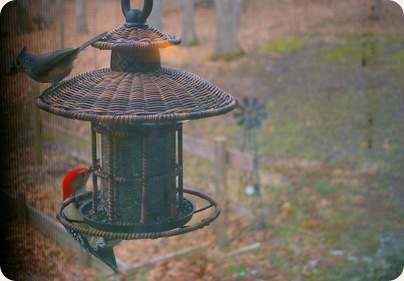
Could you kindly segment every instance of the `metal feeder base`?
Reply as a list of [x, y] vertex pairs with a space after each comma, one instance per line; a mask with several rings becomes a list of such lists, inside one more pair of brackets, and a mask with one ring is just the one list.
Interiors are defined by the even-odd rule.
[[[90, 214], [91, 206], [91, 192], [85, 193], [71, 197], [62, 202], [58, 208], [56, 216], [60, 223], [67, 228], [71, 230], [85, 235], [103, 237], [107, 239], [121, 239], [126, 240], [149, 239], [154, 239], [173, 236], [187, 233], [204, 227], [208, 225], [218, 217], [220, 213], [220, 205], [212, 198], [198, 191], [184, 189], [183, 192], [207, 201], [209, 204], [197, 210], [196, 211], [195, 204], [190, 200], [184, 197], [184, 208], [175, 219], [152, 225], [135, 225], [131, 224], [125, 225], [119, 225], [108, 222], [101, 222], [91, 218]], [[70, 220], [63, 217], [62, 214], [65, 207], [77, 201], [83, 202], [80, 211], [82, 213], [84, 221], [80, 222]], [[193, 214], [208, 210], [214, 208], [212, 214], [198, 222], [190, 225], [184, 225], [192, 219]]]
[[196, 208], [194, 203], [190, 200], [184, 197], [183, 202], [183, 206], [181, 210], [178, 207], [179, 204], [177, 202], [177, 217], [169, 220], [147, 224], [118, 223], [105, 222], [101, 221], [97, 217], [92, 210], [92, 200], [90, 199], [83, 202], [79, 210], [79, 211], [87, 225], [97, 229], [102, 230], [116, 232], [128, 232], [130, 233], [135, 232], [139, 233], [144, 232], [155, 232], [164, 231], [176, 228], [181, 227], [190, 221], [194, 212]]

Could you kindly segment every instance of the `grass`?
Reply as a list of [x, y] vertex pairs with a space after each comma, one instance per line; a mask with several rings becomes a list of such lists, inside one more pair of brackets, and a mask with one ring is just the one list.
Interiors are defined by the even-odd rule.
[[334, 64], [343, 64], [352, 66], [359, 65], [364, 61], [368, 63], [372, 61], [379, 53], [383, 51], [383, 46], [377, 43], [373, 45], [369, 44], [362, 44], [358, 43], [348, 44], [343, 44], [334, 46], [327, 50], [319, 54], [318, 60], [323, 63]]
[[336, 37], [344, 40], [348, 42], [360, 42], [365, 40], [370, 41], [375, 41], [394, 42], [398, 42], [403, 40], [404, 38], [404, 34], [398, 33], [372, 33], [356, 34], [352, 34], [347, 33], [343, 34], [337, 34]]
[[[314, 170], [302, 168], [298, 169], [298, 175], [302, 180], [294, 184], [289, 182], [270, 185], [263, 180], [263, 205], [276, 207], [277, 213], [266, 217], [266, 228], [270, 231], [270, 236], [264, 243], [272, 247], [269, 256], [263, 257], [258, 254], [258, 259], [267, 259], [273, 270], [286, 272], [287, 276], [284, 280], [379, 280], [379, 276], [385, 276], [389, 272], [379, 266], [375, 260], [367, 261], [367, 257], [372, 257], [379, 246], [379, 239], [384, 229], [391, 229], [392, 225], [388, 223], [392, 218], [390, 214], [395, 209], [391, 203], [378, 206], [376, 216], [372, 203], [365, 203], [369, 198], [366, 182], [378, 182], [379, 176], [371, 172], [363, 174], [358, 173], [354, 167], [349, 167], [329, 165]], [[187, 167], [191, 171], [195, 169], [200, 175], [193, 174], [191, 178], [204, 177], [204, 181], [214, 181], [214, 175], [203, 174], [213, 170], [214, 163], [202, 163], [198, 161]], [[245, 266], [233, 264], [226, 269], [226, 276], [240, 279], [244, 278]], [[384, 178], [379, 187], [372, 188], [372, 197], [382, 201], [386, 200], [383, 195], [385, 191], [383, 187], [389, 182], [389, 178]], [[294, 178], [295, 171], [281, 168], [282, 174], [288, 178]], [[228, 196], [237, 193], [237, 186], [229, 185]], [[341, 250], [344, 254], [336, 256], [331, 253], [335, 250]], [[238, 176], [229, 170], [229, 178]], [[310, 260], [316, 265], [311, 267]], [[335, 180], [342, 178], [341, 182]]]
[[[331, 43], [318, 47], [318, 51], [304, 63], [289, 68], [282, 64], [282, 58], [303, 58], [297, 55], [317, 43], [311, 42], [309, 37], [303, 39], [299, 38], [284, 37], [270, 43], [264, 48], [265, 53], [277, 53], [277, 64], [273, 64], [271, 56], [261, 63], [272, 64], [271, 72], [265, 73], [268, 89], [260, 98], [267, 101], [268, 118], [258, 132], [259, 148], [260, 155], [284, 159], [319, 160], [332, 165], [314, 173], [304, 167], [294, 169], [279, 168], [281, 173], [287, 180], [278, 184], [262, 182], [265, 196], [263, 205], [275, 207], [276, 213], [267, 218], [266, 227], [272, 232], [268, 243], [274, 248], [268, 258], [275, 271], [288, 271], [291, 277], [283, 280], [381, 280], [379, 276], [386, 276], [388, 271], [380, 267], [374, 256], [380, 244], [380, 239], [385, 232], [403, 227], [402, 219], [397, 224], [397, 205], [385, 195], [387, 186], [400, 186], [400, 181], [391, 176], [404, 168], [404, 134], [401, 123], [403, 117], [401, 89], [404, 85], [400, 77], [404, 70], [404, 53], [400, 48], [400, 37], [346, 34], [340, 37], [346, 42]], [[243, 132], [229, 122], [221, 127], [220, 122], [215, 125], [214, 131], [231, 132], [231, 143], [237, 147]], [[309, 260], [320, 260], [314, 268], [305, 267], [302, 256]], [[362, 168], [376, 164], [378, 170], [370, 169], [364, 173], [359, 172]], [[282, 207], [287, 200], [290, 211], [282, 213]], [[334, 256], [332, 250], [342, 249], [344, 255]], [[368, 122], [369, 111], [374, 117], [372, 127]], [[367, 145], [369, 138], [373, 139], [373, 146], [370, 150]], [[367, 69], [362, 68], [362, 59], [366, 59]], [[284, 72], [277, 72], [277, 67], [285, 68]], [[300, 61], [285, 59], [285, 63]], [[363, 41], [375, 43], [362, 45]], [[231, 189], [230, 194], [238, 192]], [[256, 67], [263, 70], [259, 63]]]
[[246, 54], [243, 50], [241, 50], [238, 52], [232, 53], [220, 55], [212, 55], [209, 59], [212, 61], [217, 61], [221, 60], [225, 62], [230, 62], [234, 60], [236, 60], [242, 57]]
[[225, 271], [226, 271], [226, 276], [230, 277], [230, 278], [234, 275], [240, 276], [242, 277], [246, 276], [246, 269], [242, 267], [233, 266], [229, 266]]
[[284, 37], [275, 40], [267, 44], [264, 49], [265, 52], [270, 54], [272, 53], [276, 53], [282, 55], [283, 55], [301, 50], [305, 43], [303, 38], [299, 37]]
[[397, 51], [392, 53], [386, 58], [386, 62], [392, 70], [397, 71], [401, 71], [404, 67], [404, 50], [399, 50]]
[[314, 190], [323, 195], [331, 194], [335, 192], [337, 188], [328, 182], [324, 180], [320, 180], [317, 184], [314, 185]]
[[[368, 63], [373, 61], [380, 54], [388, 49], [388, 45], [393, 45], [403, 41], [404, 39], [404, 34], [370, 34], [359, 35], [355, 34], [340, 34], [336, 37], [343, 40], [346, 42], [338, 44], [319, 54], [318, 61], [322, 63], [335, 64], [356, 65], [361, 64], [362, 60], [364, 60]], [[387, 55], [385, 58], [386, 62], [392, 66], [395, 71], [403, 68], [404, 53], [401, 49], [399, 50]]]

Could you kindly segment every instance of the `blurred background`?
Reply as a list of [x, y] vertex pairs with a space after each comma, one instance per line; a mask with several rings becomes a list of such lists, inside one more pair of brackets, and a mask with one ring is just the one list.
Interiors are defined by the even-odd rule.
[[[46, 233], [46, 223], [39, 227], [25, 216], [10, 214], [6, 208], [33, 208], [54, 222], [57, 205], [62, 201], [61, 182], [67, 170], [90, 163], [90, 123], [58, 117], [37, 109], [35, 98], [50, 84], [40, 84], [21, 74], [10, 74], [10, 68], [24, 45], [34, 55], [66, 47], [76, 47], [96, 35], [122, 26], [124, 21], [119, 0], [16, 0], [5, 5], [0, 15], [1, 87], [2, 213], [2, 272], [13, 280], [300, 280], [393, 280], [401, 273], [404, 266], [404, 12], [396, 2], [382, 0], [156, 0], [148, 24], [165, 32], [183, 38], [183, 44], [160, 50], [163, 66], [183, 69], [196, 74], [218, 86], [238, 99], [240, 107], [225, 116], [189, 121], [184, 126], [184, 175], [187, 185], [216, 197], [218, 176], [225, 177], [226, 187], [221, 220], [201, 230], [177, 237], [154, 240], [125, 241], [114, 249], [122, 272], [117, 276], [80, 258], [82, 253], [68, 250]], [[77, 57], [71, 77], [90, 70], [109, 67], [110, 52], [89, 47]], [[212, 150], [219, 136], [225, 136], [228, 155], [239, 155], [241, 163], [227, 163], [225, 175], [215, 173], [216, 158], [204, 155], [203, 148]], [[143, 1], [131, 1], [132, 7], [143, 7]], [[254, 164], [243, 169], [244, 158]], [[191, 249], [187, 256], [177, 253], [184, 249]]]

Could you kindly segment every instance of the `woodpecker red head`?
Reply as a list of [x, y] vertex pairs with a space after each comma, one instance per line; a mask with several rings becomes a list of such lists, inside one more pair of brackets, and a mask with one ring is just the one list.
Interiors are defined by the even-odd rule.
[[92, 171], [91, 167], [80, 167], [82, 168], [77, 168], [70, 171], [66, 174], [63, 180], [62, 186], [63, 194], [63, 200], [65, 200], [71, 196], [71, 195], [76, 194], [82, 193], [86, 191], [86, 184], [90, 175], [91, 175]]

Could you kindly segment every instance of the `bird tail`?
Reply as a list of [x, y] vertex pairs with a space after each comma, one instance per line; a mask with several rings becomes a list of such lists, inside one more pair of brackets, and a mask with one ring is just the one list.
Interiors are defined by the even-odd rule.
[[79, 48], [80, 52], [81, 51], [90, 45], [94, 43], [106, 35], [109, 32], [104, 32], [94, 37], [85, 43], [81, 46]]
[[119, 273], [117, 265], [116, 260], [113, 249], [108, 247], [106, 248], [100, 249], [97, 251], [90, 251], [91, 255], [92, 254], [105, 264], [111, 268], [114, 272], [116, 274], [118, 274]]
[[[103, 248], [99, 248], [95, 251], [92, 246], [89, 242], [86, 236], [82, 235], [79, 233], [64, 226], [64, 227], [71, 237], [84, 249], [98, 259], [108, 266], [113, 270], [115, 274], [119, 273], [117, 264], [113, 249], [113, 245]], [[67, 220], [71, 220], [65, 215], [67, 214], [63, 213], [62, 212], [61, 217]]]

